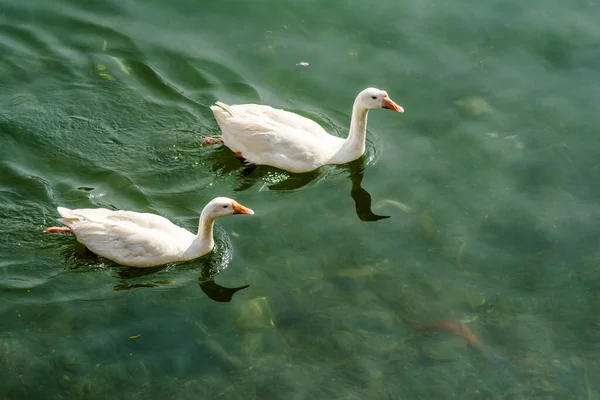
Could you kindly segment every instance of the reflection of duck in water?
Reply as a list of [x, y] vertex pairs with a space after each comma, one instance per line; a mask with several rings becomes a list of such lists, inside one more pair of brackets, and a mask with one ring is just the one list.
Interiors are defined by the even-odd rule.
[[[301, 174], [288, 174], [270, 167], [258, 167], [254, 164], [244, 167], [240, 174], [239, 178], [240, 184], [234, 191], [239, 192], [244, 191], [252, 187], [258, 182], [263, 181], [270, 190], [283, 191], [291, 191], [300, 189], [324, 175], [323, 170], [321, 169]], [[350, 194], [355, 206], [356, 213], [360, 220], [365, 221], [377, 221], [381, 219], [389, 218], [389, 216], [383, 216], [374, 214], [372, 210], [372, 198], [368, 191], [362, 187], [362, 183], [364, 178], [365, 164], [365, 156], [340, 167], [349, 172], [347, 176], [351, 181], [351, 190]], [[215, 172], [219, 171], [222, 174], [228, 174], [240, 168], [238, 162], [234, 160], [233, 162], [225, 160], [225, 163], [219, 162], [217, 168], [215, 165]], [[215, 152], [220, 161], [224, 158], [223, 152], [227, 150], [221, 148]]]
[[[215, 281], [215, 276], [224, 269], [229, 261], [228, 255], [211, 255], [203, 258], [200, 275], [197, 279], [201, 290], [211, 299], [217, 302], [230, 302], [234, 294], [239, 291], [249, 287], [251, 285], [246, 285], [238, 287], [230, 288], [219, 285]], [[131, 268], [119, 269], [117, 272], [122, 281], [112, 289], [116, 291], [129, 290], [142, 287], [149, 288], [160, 287], [174, 284], [175, 280], [165, 279], [154, 279], [148, 280], [143, 277], [148, 276], [157, 277], [154, 274], [161, 272], [162, 267], [141, 269], [137, 268]], [[182, 275], [179, 270], [178, 276]], [[192, 268], [195, 272], [198, 269]], [[185, 267], [182, 269], [189, 269]]]
[[232, 288], [225, 287], [218, 284], [214, 281], [214, 276], [209, 276], [211, 277], [205, 279], [203, 275], [198, 278], [199, 285], [202, 291], [210, 298], [215, 301], [220, 302], [230, 302], [234, 294], [239, 291], [247, 288], [251, 285], [246, 285], [238, 287]]
[[96, 209], [78, 209], [72, 210], [61, 207], [56, 208], [63, 218], [59, 220], [68, 227], [53, 227], [46, 229], [43, 233], [73, 233], [81, 243], [94, 253], [124, 266], [143, 268], [159, 266], [169, 263], [189, 261], [209, 253], [214, 248], [213, 228], [215, 219], [233, 214], [254, 214], [252, 210], [241, 205], [234, 200], [218, 196], [205, 206], [200, 217], [198, 233], [194, 234], [174, 224], [165, 218], [154, 214], [125, 211], [115, 211], [102, 208]]

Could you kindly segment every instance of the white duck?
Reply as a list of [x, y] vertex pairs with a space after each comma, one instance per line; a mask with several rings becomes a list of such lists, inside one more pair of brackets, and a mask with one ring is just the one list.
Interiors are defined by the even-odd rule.
[[300, 115], [263, 105], [250, 104], [230, 105], [218, 102], [211, 108], [222, 132], [222, 140], [225, 145], [236, 153], [236, 157], [245, 159], [251, 163], [273, 166], [294, 173], [308, 172], [327, 164], [344, 164], [359, 158], [365, 153], [367, 114], [371, 108], [386, 108], [402, 113], [403, 108], [390, 99], [385, 91], [374, 88], [367, 88], [358, 94], [353, 105], [349, 136], [345, 139], [330, 135], [317, 123]]
[[68, 227], [53, 227], [46, 229], [43, 233], [73, 233], [81, 243], [94, 253], [122, 265], [134, 267], [152, 267], [174, 262], [181, 262], [191, 260], [209, 253], [214, 248], [213, 227], [215, 219], [234, 214], [255, 214], [252, 210], [241, 205], [234, 200], [222, 197], [217, 197], [208, 203], [201, 212], [198, 234], [194, 234], [174, 224], [166, 218], [153, 214], [119, 210], [115, 211], [102, 208], [94, 209], [69, 209], [57, 206], [57, 211], [64, 218], [58, 219]]

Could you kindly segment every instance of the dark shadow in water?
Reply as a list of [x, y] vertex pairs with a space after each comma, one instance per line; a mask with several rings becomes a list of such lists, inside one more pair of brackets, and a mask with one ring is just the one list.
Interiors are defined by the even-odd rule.
[[[132, 280], [140, 278], [147, 275], [153, 274], [165, 268], [166, 267], [146, 268], [141, 268], [119, 267], [117, 273], [123, 280], [112, 289], [116, 291], [129, 290], [143, 287], [147, 288], [165, 286], [173, 283], [173, 280], [154, 280], [143, 282], [127, 282], [127, 280]], [[211, 266], [203, 265], [201, 270], [201, 274], [198, 278], [198, 282], [201, 290], [212, 300], [218, 302], [230, 302], [234, 294], [239, 291], [249, 287], [251, 285], [246, 285], [238, 287], [232, 288], [225, 287], [220, 285], [215, 282], [214, 278], [216, 274], [211, 273], [215, 270]]]
[[198, 278], [198, 283], [201, 290], [212, 300], [218, 302], [230, 302], [234, 294], [239, 291], [247, 288], [251, 285], [246, 285], [230, 288], [219, 285], [215, 281], [215, 276], [225, 268], [226, 268], [229, 262], [230, 258], [224, 256], [220, 254], [220, 249], [216, 249], [208, 255], [200, 259], [202, 265], [200, 275]]
[[[234, 294], [239, 291], [247, 288], [251, 285], [246, 285], [238, 287], [230, 288], [219, 285], [215, 281], [215, 276], [227, 266], [220, 265], [223, 261], [219, 260], [219, 256], [212, 253], [199, 259], [186, 263], [174, 267], [182, 271], [198, 268], [198, 261], [202, 264], [200, 268], [200, 276], [197, 278], [200, 288], [205, 295], [214, 301], [219, 302], [230, 302]], [[165, 269], [165, 266], [146, 268], [138, 268], [121, 266], [114, 264], [114, 270], [120, 279], [119, 283], [113, 287], [114, 291], [130, 290], [138, 288], [151, 288], [165, 286], [174, 283], [174, 280], [164, 279], [152, 279], [152, 275]], [[71, 257], [82, 260], [100, 260], [102, 259], [77, 241], [75, 247], [70, 255]], [[106, 263], [113, 264], [111, 261], [106, 260]], [[148, 280], [143, 278], [149, 276]], [[174, 274], [178, 273], [174, 270]], [[66, 257], [70, 256], [65, 254]]]
[[[383, 219], [390, 218], [390, 216], [383, 216], [374, 214], [371, 210], [372, 201], [372, 197], [362, 186], [362, 182], [364, 178], [365, 164], [365, 155], [355, 161], [338, 166], [349, 171], [349, 177], [352, 183], [351, 192], [351, 196], [354, 201], [356, 213], [360, 220], [368, 222], [373, 222]], [[239, 178], [240, 185], [233, 191], [243, 191], [248, 189], [258, 182], [263, 180], [270, 171], [280, 171], [271, 167], [248, 164], [231, 156], [231, 151], [222, 145], [216, 151], [214, 159], [218, 166], [212, 169], [219, 169], [225, 173], [231, 172], [240, 168], [240, 162], [246, 166], [239, 173]], [[322, 171], [321, 168], [307, 173], [295, 174], [288, 173], [289, 177], [281, 182], [267, 186], [271, 190], [294, 190], [299, 189], [308, 184], [321, 175]]]
[[360, 220], [370, 222], [377, 221], [383, 219], [390, 218], [390, 216], [383, 216], [374, 214], [371, 210], [372, 200], [371, 196], [362, 186], [362, 182], [364, 178], [365, 162], [365, 158], [364, 156], [346, 165], [350, 171], [350, 177], [352, 185], [351, 192], [351, 196], [354, 200], [356, 213]]
[[234, 288], [230, 288], [224, 287], [218, 284], [212, 279], [205, 280], [201, 277], [198, 278], [199, 285], [202, 291], [211, 299], [217, 302], [230, 302], [234, 294], [239, 291], [247, 288], [251, 285], [246, 285]]
[[120, 267], [115, 267], [115, 271], [121, 280], [118, 284], [113, 287], [113, 291], [131, 290], [137, 288], [143, 288], [141, 287], [149, 288], [163, 286], [173, 283], [173, 281], [167, 280], [152, 280], [139, 282], [138, 280], [143, 277], [154, 274], [164, 269], [165, 267], [138, 268], [118, 266]]

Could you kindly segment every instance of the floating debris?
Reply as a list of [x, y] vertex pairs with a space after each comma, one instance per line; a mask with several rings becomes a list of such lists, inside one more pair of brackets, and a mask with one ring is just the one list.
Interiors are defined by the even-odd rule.
[[295, 65], [297, 66], [302, 66], [304, 67], [309, 66], [309, 63], [307, 62], [300, 62]]
[[111, 81], [115, 81], [116, 80], [108, 71], [107, 73], [107, 69], [106, 65], [98, 63], [94, 65], [95, 73], [100, 77], [107, 80]]
[[336, 272], [335, 276], [342, 278], [350, 279], [369, 278], [373, 277], [374, 272], [372, 269], [358, 268], [351, 268], [349, 269], [343, 269]]
[[116, 57], [110, 56], [110, 58], [112, 58], [122, 71], [123, 72], [127, 75], [130, 75], [129, 68], [123, 63], [121, 59]]
[[385, 206], [386, 205], [390, 205], [399, 209], [408, 214], [412, 212], [411, 208], [407, 205], [401, 202], [395, 200], [389, 199], [383, 199], [385, 200], [378, 201], [373, 208], [375, 210], [379, 209]]
[[478, 349], [481, 349], [481, 343], [479, 340], [463, 322], [457, 321], [437, 321], [433, 323], [424, 325], [419, 323], [415, 321], [409, 321], [415, 329], [424, 330], [446, 330], [453, 334], [453, 335], [465, 338], [470, 345]]
[[130, 339], [136, 339], [140, 337], [142, 335], [140, 334], [136, 334], [138, 335], [129, 336]]
[[218, 137], [212, 137], [208, 136], [203, 138], [202, 143], [203, 146], [215, 145], [216, 144], [223, 143], [223, 142], [222, 138]]

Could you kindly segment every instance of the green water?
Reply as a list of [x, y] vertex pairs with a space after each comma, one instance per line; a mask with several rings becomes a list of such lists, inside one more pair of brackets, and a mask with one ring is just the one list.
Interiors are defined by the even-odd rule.
[[[80, 1], [0, 0], [0, 375], [0, 399], [527, 399], [531, 398], [592, 399], [600, 398], [600, 258], [599, 203], [600, 3], [584, 1], [443, 1], [421, 0], [364, 2], [284, 1]], [[367, 86], [380, 87], [407, 110], [404, 115], [376, 109], [370, 113], [367, 155], [359, 162], [299, 177], [261, 166], [248, 175], [230, 151], [220, 146], [201, 147], [202, 136], [218, 133], [209, 105], [215, 101], [270, 104], [310, 116], [336, 135], [346, 136], [354, 95]], [[139, 273], [87, 255], [72, 237], [40, 235], [57, 217], [55, 207], [106, 207], [158, 213], [193, 231], [202, 207], [215, 196], [228, 196], [255, 210], [256, 215], [219, 219], [216, 251], [209, 258]], [[417, 329], [440, 320], [463, 322], [482, 344], [479, 348], [447, 330]], [[366, 222], [375, 214], [391, 218]]]

